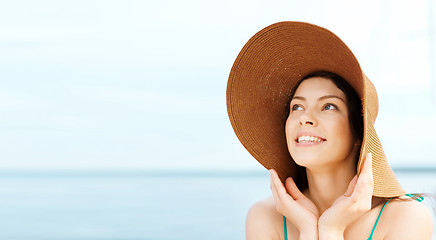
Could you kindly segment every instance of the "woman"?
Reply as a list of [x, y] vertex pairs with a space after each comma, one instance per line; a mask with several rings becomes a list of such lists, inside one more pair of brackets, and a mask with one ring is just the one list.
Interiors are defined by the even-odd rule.
[[238, 55], [230, 74], [227, 91], [227, 104], [230, 120], [238, 138], [252, 155], [271, 172], [271, 188], [273, 197], [261, 201], [252, 206], [247, 216], [246, 231], [247, 239], [430, 239], [433, 225], [431, 216], [425, 206], [405, 195], [386, 159], [373, 125], [378, 111], [378, 102], [375, 88], [362, 71], [355, 57], [348, 48], [337, 36], [325, 29], [310, 24], [297, 22], [280, 22], [272, 25], [260, 31], [250, 39]]

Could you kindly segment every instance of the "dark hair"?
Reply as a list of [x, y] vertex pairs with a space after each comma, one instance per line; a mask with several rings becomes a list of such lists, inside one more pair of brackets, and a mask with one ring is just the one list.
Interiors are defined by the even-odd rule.
[[[362, 106], [362, 102], [356, 91], [352, 87], [346, 80], [337, 74], [325, 71], [316, 71], [305, 76], [301, 79], [291, 91], [290, 100], [293, 98], [297, 89], [302, 82], [307, 79], [314, 77], [322, 77], [330, 80], [345, 94], [346, 98], [346, 103], [348, 110], [348, 118], [352, 134], [355, 139], [359, 140], [359, 143], [362, 143], [363, 135], [363, 127]], [[296, 184], [300, 190], [304, 190], [308, 188], [306, 170], [304, 167], [297, 165], [297, 173], [295, 179]], [[289, 114], [290, 108], [291, 107], [287, 106], [288, 113], [285, 115], [288, 116]], [[355, 162], [357, 168], [357, 156]]]

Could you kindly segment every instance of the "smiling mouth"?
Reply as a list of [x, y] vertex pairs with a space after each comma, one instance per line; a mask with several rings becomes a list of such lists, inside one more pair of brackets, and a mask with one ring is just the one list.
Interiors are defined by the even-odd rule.
[[295, 141], [298, 143], [307, 143], [314, 142], [314, 143], [318, 142], [322, 142], [326, 141], [326, 139], [319, 137], [303, 135], [303, 136], [298, 137]]

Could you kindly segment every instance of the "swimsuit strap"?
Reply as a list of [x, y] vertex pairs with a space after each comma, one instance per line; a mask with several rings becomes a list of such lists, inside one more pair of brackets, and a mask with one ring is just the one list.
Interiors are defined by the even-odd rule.
[[287, 231], [286, 218], [287, 217], [283, 216], [283, 220], [284, 230], [284, 240], [288, 240], [287, 233]]
[[[389, 199], [383, 206], [377, 218], [374, 226], [371, 233], [369, 238], [368, 239], [368, 240], [372, 240], [373, 234], [375, 230], [380, 218], [383, 211], [385, 207], [389, 202], [392, 199]], [[287, 231], [286, 218], [287, 217], [283, 216], [284, 233], [284, 240], [288, 240], [287, 235]]]
[[409, 197], [410, 197], [415, 200], [419, 202], [422, 202], [424, 199], [424, 197], [417, 194], [404, 194]]
[[369, 237], [368, 240], [372, 240], [373, 234], [375, 230], [380, 218], [383, 211], [385, 207], [389, 202], [392, 198], [390, 198], [383, 206], [377, 218], [373, 228]]
[[[377, 218], [373, 228], [369, 237], [367, 240], [372, 240], [373, 235], [380, 218], [383, 211], [385, 207], [390, 201], [393, 198], [390, 198], [383, 206]], [[406, 194], [406, 196], [410, 197], [415, 199], [416, 201], [421, 202], [424, 200], [424, 197], [414, 194]], [[287, 233], [286, 217], [284, 216], [283, 216], [284, 234], [284, 240], [288, 240]]]
[[[384, 205], [381, 210], [376, 221], [369, 238], [368, 239], [368, 240], [372, 240], [373, 234], [377, 225], [383, 210], [387, 204], [392, 198], [390, 198]], [[422, 202], [424, 199], [425, 198], [417, 194], [404, 194], [409, 197], [410, 197], [419, 202]]]

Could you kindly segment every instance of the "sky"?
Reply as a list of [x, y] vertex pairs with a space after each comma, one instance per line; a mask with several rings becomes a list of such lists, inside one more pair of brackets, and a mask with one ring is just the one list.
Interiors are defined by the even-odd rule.
[[261, 169], [259, 165], [240, 144], [233, 131], [227, 116], [225, 93], [229, 71], [238, 53], [249, 38], [262, 28], [279, 21], [303, 21], [319, 25], [336, 33], [353, 51], [365, 72], [378, 89], [380, 109], [375, 127], [392, 167], [436, 167], [436, 125], [436, 56], [435, 0], [417, 0], [412, 6], [406, 1], [327, 1], [233, 1], [166, 0], [160, 1], [27, 1], [21, 0], [0, 2], [0, 169], [226, 169]]

